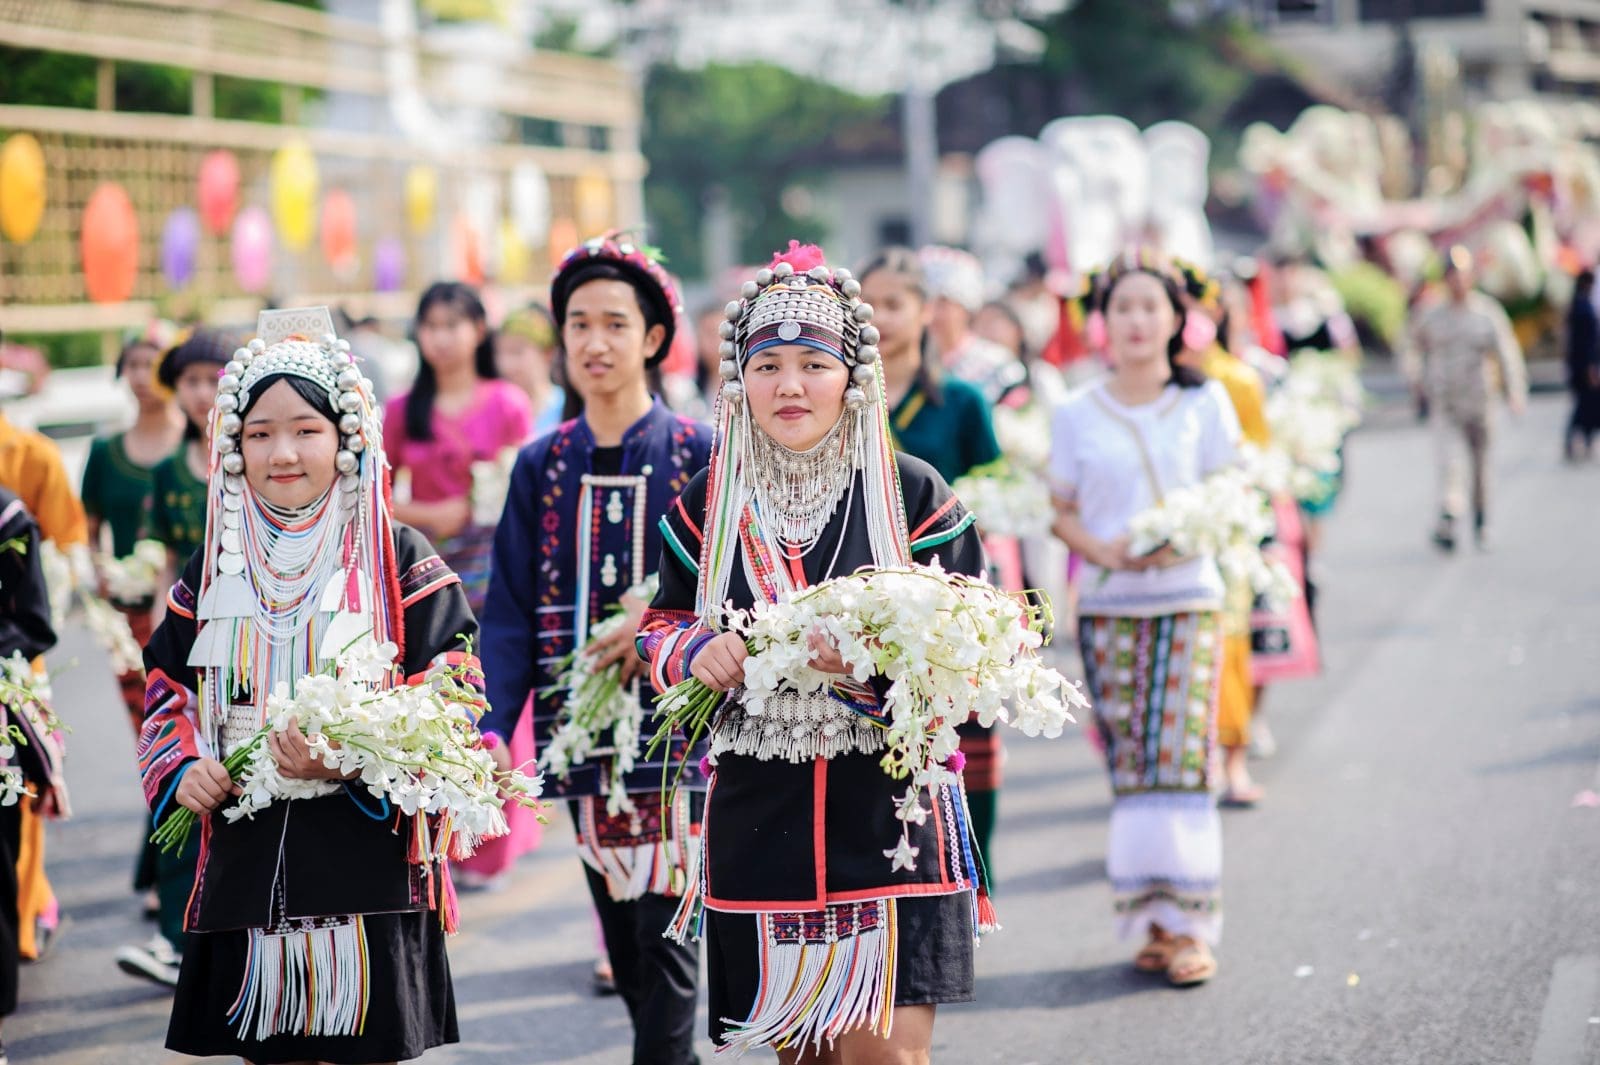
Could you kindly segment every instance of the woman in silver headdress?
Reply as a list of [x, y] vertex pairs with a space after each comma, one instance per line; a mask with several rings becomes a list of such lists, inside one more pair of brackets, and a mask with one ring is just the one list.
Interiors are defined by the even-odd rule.
[[445, 865], [414, 844], [431, 831], [316, 760], [298, 730], [272, 732], [267, 741], [284, 777], [321, 782], [317, 798], [277, 801], [245, 820], [215, 816], [238, 792], [221, 760], [265, 725], [267, 694], [327, 668], [338, 653], [363, 634], [399, 645], [397, 660], [408, 683], [426, 682], [436, 666], [476, 666], [469, 653], [477, 629], [459, 581], [418, 532], [391, 520], [381, 422], [373, 394], [323, 308], [263, 312], [257, 337], [225, 366], [212, 423], [204, 541], [168, 595], [168, 613], [146, 649], [148, 711], [138, 749], [145, 793], [158, 825], [180, 806], [201, 815], [201, 860], [186, 914], [188, 935], [167, 1040], [168, 1048], [195, 1055], [238, 1055], [257, 1065], [287, 1062], [374, 1063], [411, 1058], [458, 1035], [443, 935], [454, 926], [454, 899]]
[[692, 676], [731, 695], [715, 719], [703, 847], [673, 933], [706, 935], [712, 1038], [732, 1050], [770, 1045], [784, 1062], [926, 1060], [936, 1004], [972, 999], [974, 935], [993, 917], [980, 893], [958, 773], [944, 776], [923, 795], [933, 815], [911, 828], [914, 862], [890, 863], [903, 826], [895, 817], [894, 783], [882, 770], [884, 691], [844, 676], [837, 649], [819, 642], [812, 665], [841, 675], [830, 693], [781, 695], [757, 718], [738, 701], [745, 651], [741, 637], [717, 629], [723, 605], [740, 608], [865, 567], [937, 561], [950, 573], [982, 574], [985, 562], [973, 520], [931, 466], [891, 449], [871, 310], [849, 272], [826, 267], [819, 249], [791, 245], [726, 308], [717, 434], [708, 471], [696, 476], [665, 520], [660, 592], [645, 619], [640, 643], [658, 689]]

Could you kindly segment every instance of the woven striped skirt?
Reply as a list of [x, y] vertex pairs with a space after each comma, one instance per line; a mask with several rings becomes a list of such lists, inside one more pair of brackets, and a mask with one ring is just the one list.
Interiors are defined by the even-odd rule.
[[1145, 936], [1152, 925], [1215, 944], [1221, 933], [1221, 830], [1212, 787], [1223, 638], [1219, 613], [1191, 612], [1153, 618], [1083, 617], [1080, 622], [1080, 643], [1096, 726], [1104, 743], [1114, 796], [1108, 844], [1107, 867], [1123, 936]]
[[440, 539], [435, 545], [441, 558], [459, 577], [474, 615], [481, 615], [489, 579], [495, 530], [495, 526], [469, 526], [456, 536]]

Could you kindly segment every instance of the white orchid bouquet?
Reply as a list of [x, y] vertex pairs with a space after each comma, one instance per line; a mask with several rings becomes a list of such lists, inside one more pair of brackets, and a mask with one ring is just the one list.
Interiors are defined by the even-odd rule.
[[[0, 702], [10, 713], [25, 716], [36, 735], [45, 736], [64, 731], [66, 727], [53, 710], [51, 685], [48, 673], [34, 671], [32, 664], [18, 651], [0, 661]], [[0, 806], [15, 805], [23, 795], [33, 796], [34, 792], [29, 789], [20, 767], [12, 764], [18, 744], [27, 745], [27, 733], [14, 722], [7, 722], [0, 736]]]
[[998, 404], [992, 411], [993, 425], [997, 442], [1005, 456], [1015, 465], [1025, 470], [1042, 474], [1048, 464], [1051, 439], [1050, 412], [1044, 403], [1035, 401], [1019, 407]]
[[514, 446], [501, 449], [494, 459], [473, 462], [470, 467], [471, 481], [469, 496], [471, 507], [471, 524], [480, 527], [493, 527], [498, 525], [503, 512], [509, 489], [510, 479], [518, 451]]
[[95, 563], [108, 595], [116, 603], [137, 604], [151, 599], [159, 593], [158, 585], [166, 560], [166, 548], [161, 542], [147, 539], [138, 541], [129, 555], [120, 558], [107, 554], [97, 556]]
[[[406, 815], [442, 815], [447, 824], [432, 836], [432, 851], [418, 857], [426, 861], [468, 858], [480, 843], [507, 832], [502, 798], [539, 810], [542, 779], [516, 769], [499, 773], [476, 725], [484, 709], [481, 694], [467, 682], [468, 667], [437, 668], [423, 684], [383, 686], [395, 671], [396, 644], [364, 636], [338, 656], [331, 672], [302, 676], [292, 692], [283, 683], [266, 699], [267, 724], [222, 762], [243, 792], [236, 803], [221, 811], [229, 822], [251, 816], [280, 800], [317, 797], [329, 793], [329, 781], [284, 778], [266, 741], [269, 732], [286, 732], [292, 717], [315, 757], [331, 769], [354, 776], [347, 782], [391, 803]], [[181, 849], [199, 816], [184, 807], [171, 815], [151, 838], [165, 849]]]
[[1142, 556], [1170, 547], [1179, 557], [1213, 556], [1227, 581], [1247, 585], [1253, 593], [1275, 603], [1283, 604], [1298, 594], [1298, 586], [1284, 564], [1264, 554], [1261, 544], [1275, 533], [1275, 520], [1267, 497], [1254, 482], [1250, 471], [1242, 467], [1228, 467], [1196, 484], [1167, 494], [1162, 502], [1136, 515], [1130, 524], [1130, 553]]
[[[581, 648], [566, 657], [558, 667], [558, 681], [542, 695], [566, 694], [549, 742], [539, 758], [539, 768], [565, 781], [574, 767], [598, 755], [611, 755], [608, 779], [604, 787], [607, 812], [612, 816], [636, 810], [623, 784], [627, 774], [634, 769], [643, 713], [635, 684], [624, 684], [619, 662], [598, 670], [595, 656]], [[615, 634], [629, 621], [628, 613], [621, 609], [589, 629], [590, 644]], [[650, 602], [656, 594], [660, 578], [654, 574], [628, 590], [624, 597]], [[602, 737], [610, 730], [611, 746], [602, 746]]]
[[[1027, 735], [1059, 736], [1075, 710], [1089, 705], [1078, 686], [1043, 664], [1039, 654], [1050, 619], [1048, 604], [1010, 595], [979, 579], [948, 573], [936, 564], [864, 569], [724, 617], [724, 629], [741, 635], [749, 651], [739, 700], [746, 714], [758, 718], [779, 691], [822, 692], [840, 678], [812, 667], [812, 635], [833, 643], [855, 683], [880, 675], [889, 682], [884, 704], [887, 749], [880, 764], [891, 779], [907, 781], [906, 791], [894, 799], [902, 829], [900, 844], [884, 853], [894, 869], [914, 869], [918, 850], [910, 844], [910, 826], [923, 824], [932, 811], [921, 802], [922, 791], [959, 771], [957, 726], [972, 716], [986, 728], [1002, 721]], [[691, 748], [707, 731], [725, 696], [691, 677], [658, 696], [658, 716], [666, 718], [656, 744], [677, 730], [689, 735]]]
[[1022, 538], [1049, 536], [1054, 517], [1051, 495], [1043, 479], [1004, 459], [1000, 459], [973, 469], [951, 484], [952, 491], [976, 517], [980, 527], [989, 534]]
[[96, 592], [92, 562], [85, 548], [76, 548], [65, 554], [51, 541], [43, 541], [40, 550], [41, 567], [44, 572], [54, 627], [59, 630], [70, 620], [81, 619], [109, 658], [113, 671], [118, 675], [142, 669], [142, 649], [133, 635], [125, 616]]

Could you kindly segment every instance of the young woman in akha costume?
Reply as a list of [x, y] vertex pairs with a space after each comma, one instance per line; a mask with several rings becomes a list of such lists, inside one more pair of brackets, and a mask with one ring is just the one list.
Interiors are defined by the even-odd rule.
[[665, 519], [660, 591], [643, 623], [640, 646], [659, 690], [693, 676], [730, 696], [714, 720], [703, 844], [673, 934], [706, 936], [712, 1039], [727, 1050], [770, 1045], [784, 1062], [926, 1062], [937, 1004], [973, 998], [973, 952], [980, 919], [993, 923], [986, 898], [980, 900], [964, 796], [958, 783], [937, 783], [922, 798], [934, 816], [909, 827], [916, 857], [908, 866], [891, 862], [904, 825], [894, 817], [896, 784], [880, 766], [884, 742], [881, 688], [845, 678], [837, 649], [818, 640], [813, 666], [842, 675], [831, 692], [769, 700], [763, 716], [749, 716], [737, 698], [746, 654], [741, 636], [718, 630], [724, 604], [739, 608], [866, 567], [937, 561], [950, 573], [983, 574], [984, 556], [973, 519], [930, 465], [891, 449], [872, 313], [850, 273], [825, 266], [820, 249], [791, 245], [728, 306], [716, 435], [709, 469], [693, 479]]
[[1221, 831], [1212, 781], [1223, 652], [1224, 584], [1211, 557], [1180, 558], [1168, 547], [1143, 556], [1129, 553], [1130, 520], [1172, 491], [1188, 487], [1236, 461], [1240, 426], [1224, 387], [1177, 361], [1183, 347], [1182, 282], [1167, 261], [1149, 253], [1129, 254], [1115, 262], [1099, 279], [1095, 303], [1104, 314], [1112, 372], [1108, 378], [1078, 391], [1055, 412], [1050, 473], [1057, 502], [1056, 532], [1086, 563], [1079, 609], [1081, 654], [1114, 789], [1107, 864], [1123, 934], [1148, 937], [1134, 964], [1183, 986], [1209, 979], [1217, 966], [1210, 950], [1220, 936]]
[[205, 539], [170, 592], [167, 616], [147, 647], [148, 711], [139, 749], [144, 791], [159, 824], [180, 805], [201, 815], [202, 856], [186, 916], [189, 934], [167, 1037], [168, 1048], [194, 1055], [238, 1055], [255, 1064], [294, 1062], [376, 1063], [409, 1059], [458, 1036], [444, 937], [453, 924], [454, 899], [443, 864], [419, 858], [438, 825], [400, 813], [316, 760], [298, 730], [269, 733], [268, 746], [285, 778], [325, 781], [320, 798], [276, 801], [247, 820], [216, 816], [237, 791], [220, 761], [266, 724], [265, 697], [276, 687], [325, 670], [342, 649], [364, 634], [397, 644], [405, 683], [425, 683], [437, 669], [468, 666], [476, 626], [458, 579], [418, 532], [391, 519], [380, 416], [371, 391], [323, 308], [262, 312], [258, 338], [236, 352], [220, 382], [208, 471]]

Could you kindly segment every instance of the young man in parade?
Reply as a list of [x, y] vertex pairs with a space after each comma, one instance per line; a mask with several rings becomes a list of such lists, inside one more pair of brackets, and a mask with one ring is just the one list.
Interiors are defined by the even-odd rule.
[[[588, 241], [567, 255], [552, 282], [550, 305], [560, 333], [566, 380], [583, 402], [583, 413], [525, 447], [517, 458], [496, 539], [482, 627], [482, 652], [491, 709], [481, 728], [506, 740], [531, 693], [536, 742], [546, 765], [546, 794], [567, 798], [615, 980], [634, 1025], [634, 1065], [682, 1065], [693, 1060], [693, 1025], [697, 994], [698, 948], [662, 938], [686, 882], [686, 859], [700, 830], [704, 787], [695, 752], [668, 808], [662, 795], [663, 760], [676, 765], [684, 755], [681, 740], [646, 758], [653, 731], [648, 690], [633, 643], [663, 548], [659, 524], [690, 479], [707, 464], [712, 438], [709, 427], [672, 414], [650, 391], [646, 372], [669, 351], [679, 310], [679, 293], [651, 250], [612, 234]], [[595, 706], [565, 690], [562, 678], [577, 651], [592, 675], [615, 667], [624, 696]], [[495, 757], [509, 764], [503, 742]], [[621, 610], [626, 619], [603, 626]]]

